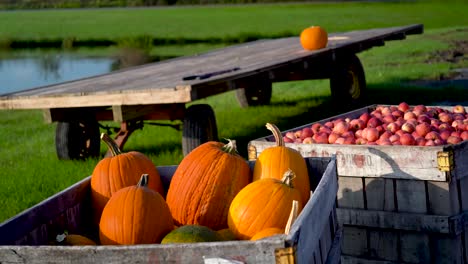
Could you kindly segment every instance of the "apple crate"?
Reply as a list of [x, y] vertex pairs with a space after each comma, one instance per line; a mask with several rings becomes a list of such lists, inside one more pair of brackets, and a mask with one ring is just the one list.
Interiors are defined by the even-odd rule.
[[[66, 230], [70, 233], [87, 235], [96, 238], [96, 233], [91, 229], [90, 176], [33, 207], [6, 221], [0, 225], [0, 263], [65, 263], [73, 261], [75, 263], [228, 263], [340, 263], [341, 228], [338, 224], [336, 213], [336, 193], [338, 188], [335, 157], [330, 158], [306, 158], [313, 194], [292, 226], [289, 234], [256, 241], [235, 241], [183, 244], [159, 244], [120, 246], [63, 246], [49, 245], [49, 241], [53, 241], [56, 235]], [[177, 166], [162, 166], [158, 168], [166, 189]], [[255, 162], [249, 162], [252, 169]]]
[[[337, 196], [337, 212], [339, 224], [343, 224], [342, 263], [468, 263], [468, 140], [460, 143], [438, 146], [397, 146], [318, 144], [286, 143], [286, 146], [296, 149], [305, 157], [325, 157], [336, 155], [339, 186]], [[255, 160], [263, 150], [274, 145], [274, 137], [270, 136], [250, 141], [248, 146], [249, 160]], [[373, 111], [378, 105], [372, 105], [319, 121], [321, 124], [339, 118], [358, 118], [361, 114]], [[283, 135], [287, 132], [304, 128], [314, 123], [283, 131]], [[453, 109], [445, 105], [444, 109]]]

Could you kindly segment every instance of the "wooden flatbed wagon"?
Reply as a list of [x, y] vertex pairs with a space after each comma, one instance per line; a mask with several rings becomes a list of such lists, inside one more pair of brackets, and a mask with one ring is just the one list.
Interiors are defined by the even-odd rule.
[[185, 154], [201, 143], [217, 139], [217, 128], [215, 116], [211, 106], [204, 104], [196, 104], [186, 107], [187, 103], [235, 89], [241, 107], [269, 104], [272, 92], [272, 82], [312, 79], [330, 79], [331, 97], [341, 105], [357, 103], [364, 96], [366, 85], [364, 70], [356, 54], [376, 46], [383, 46], [385, 41], [405, 39], [406, 35], [423, 33], [423, 25], [418, 25], [354, 31], [342, 33], [330, 34], [328, 47], [315, 51], [304, 50], [301, 46], [298, 37], [256, 41], [233, 46], [198, 55], [188, 56], [141, 66], [84, 79], [7, 94], [0, 95], [0, 109], [44, 109], [46, 122], [58, 122], [56, 130], [56, 146], [57, 154], [60, 159], [76, 159], [99, 155], [100, 146], [99, 133], [99, 121], [111, 120], [120, 123], [120, 130], [114, 138], [121, 149], [130, 135], [136, 129], [142, 128], [145, 120], [182, 120], [182, 149]]

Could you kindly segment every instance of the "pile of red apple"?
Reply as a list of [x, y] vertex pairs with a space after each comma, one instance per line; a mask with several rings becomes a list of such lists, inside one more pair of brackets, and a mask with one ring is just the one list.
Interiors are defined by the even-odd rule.
[[423, 105], [409, 106], [407, 103], [403, 102], [398, 105], [388, 106], [381, 105], [377, 106], [375, 110], [361, 114], [358, 118], [353, 119], [347, 118], [339, 118], [323, 123], [314, 123], [310, 126], [300, 129], [286, 132], [283, 138], [285, 142], [293, 143], [316, 144], [356, 144], [379, 145], [404, 145], [433, 146], [449, 144], [456, 144], [468, 139], [468, 114], [463, 106], [459, 105], [453, 106], [450, 111], [446, 108], [436, 107], [431, 107]]

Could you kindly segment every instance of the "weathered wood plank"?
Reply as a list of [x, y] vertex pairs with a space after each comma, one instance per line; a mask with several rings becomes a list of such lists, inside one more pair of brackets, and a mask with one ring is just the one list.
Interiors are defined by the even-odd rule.
[[[310, 199], [293, 225], [287, 238], [286, 242], [288, 246], [293, 246], [297, 241], [297, 261], [300, 263], [310, 263], [314, 258], [314, 249], [318, 248], [319, 239], [323, 232], [330, 232], [330, 230], [323, 230], [329, 221], [329, 216], [333, 209], [336, 201], [336, 195], [338, 187], [336, 168], [336, 159], [332, 159], [323, 174], [324, 176], [313, 193]], [[331, 247], [330, 243], [327, 247]]]
[[367, 228], [362, 228], [344, 225], [343, 231], [342, 254], [347, 255], [358, 256], [367, 255], [368, 251]]
[[450, 220], [450, 216], [438, 215], [430, 215], [418, 213], [402, 213], [371, 210], [365, 210], [353, 208], [337, 208], [338, 221], [344, 225], [348, 225], [364, 227], [387, 229], [415, 231], [419, 232], [449, 234], [452, 232], [452, 224]]

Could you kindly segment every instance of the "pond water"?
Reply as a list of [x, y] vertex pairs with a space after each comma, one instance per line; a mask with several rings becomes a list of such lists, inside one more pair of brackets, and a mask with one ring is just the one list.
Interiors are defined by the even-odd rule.
[[68, 81], [111, 72], [115, 67], [116, 59], [109, 57], [88, 56], [80, 54], [63, 52], [64, 51], [56, 51], [54, 52], [25, 53], [17, 52], [8, 55], [0, 57], [0, 94], [4, 94], [27, 89]]

